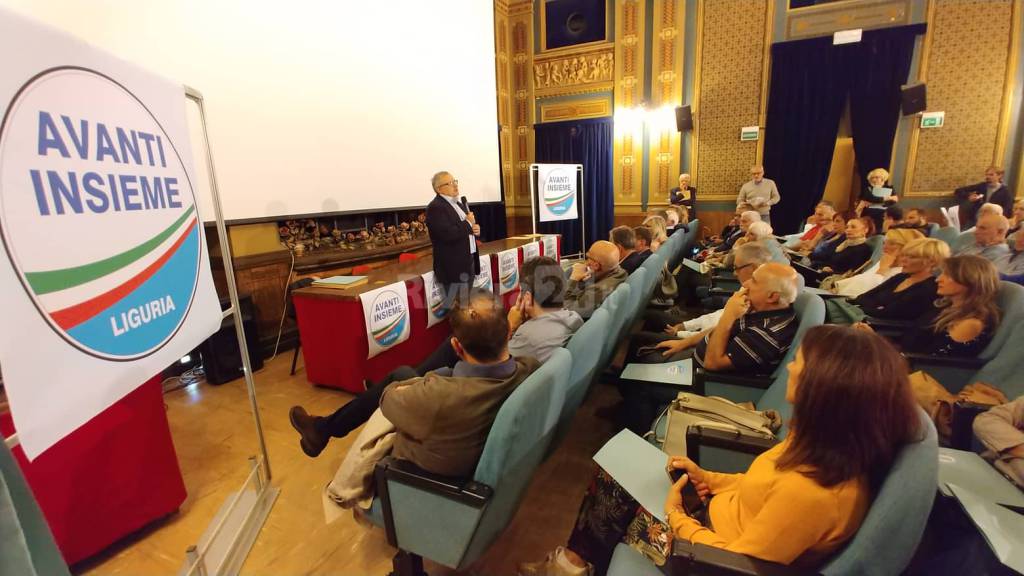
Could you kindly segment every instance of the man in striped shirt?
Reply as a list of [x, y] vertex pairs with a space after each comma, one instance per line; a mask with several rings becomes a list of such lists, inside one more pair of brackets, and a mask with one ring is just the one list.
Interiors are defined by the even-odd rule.
[[792, 267], [777, 263], [766, 263], [757, 268], [748, 282], [730, 298], [716, 327], [709, 331], [695, 349], [694, 360], [698, 365], [709, 370], [765, 374], [771, 373], [779, 364], [796, 335], [798, 324], [792, 304], [798, 294], [797, 273]]
[[[796, 335], [798, 324], [792, 304], [798, 294], [798, 273], [791, 267], [780, 263], [768, 262], [757, 267], [748, 281], [727, 301], [717, 325], [691, 338], [700, 340], [694, 349], [687, 349], [689, 339], [668, 340], [657, 344], [657, 349], [665, 349], [669, 357], [657, 361], [676, 361], [692, 356], [694, 363], [709, 370], [750, 374], [769, 374], [779, 365]], [[624, 399], [618, 418], [620, 424], [638, 434], [645, 433], [661, 408], [675, 397], [677, 391], [667, 387], [649, 386], [627, 380], [620, 383], [619, 389]]]

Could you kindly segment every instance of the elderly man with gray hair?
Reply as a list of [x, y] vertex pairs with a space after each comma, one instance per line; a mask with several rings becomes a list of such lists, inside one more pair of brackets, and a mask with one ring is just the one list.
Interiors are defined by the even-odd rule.
[[993, 213], [988, 213], [979, 217], [977, 224], [973, 231], [975, 241], [961, 247], [955, 251], [955, 256], [970, 255], [977, 255], [994, 262], [1010, 253], [1010, 249], [1006, 242], [1006, 237], [1009, 226], [1009, 220], [1004, 216]]
[[762, 165], [752, 166], [750, 171], [751, 179], [741, 186], [736, 202], [737, 206], [747, 202], [759, 212], [762, 220], [770, 223], [770, 213], [771, 207], [780, 201], [781, 197], [775, 182], [770, 179], [764, 177], [764, 169]]
[[[799, 323], [792, 305], [798, 295], [798, 273], [792, 267], [774, 262], [768, 262], [757, 267], [740, 289], [728, 300], [716, 325], [690, 338], [664, 341], [654, 347], [663, 353], [660, 358], [651, 354], [641, 355], [641, 361], [652, 362], [674, 361], [692, 357], [696, 365], [713, 371], [732, 372], [750, 375], [769, 374], [779, 365], [796, 335]], [[634, 432], [641, 433], [645, 432], [661, 406], [673, 399], [677, 391], [623, 381], [619, 389], [625, 400], [621, 423]]]

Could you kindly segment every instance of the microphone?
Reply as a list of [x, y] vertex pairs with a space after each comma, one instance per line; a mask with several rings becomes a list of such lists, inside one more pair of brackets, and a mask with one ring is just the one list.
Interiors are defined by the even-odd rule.
[[461, 196], [460, 200], [460, 204], [464, 212], [468, 213], [469, 212], [468, 203], [466, 196]]

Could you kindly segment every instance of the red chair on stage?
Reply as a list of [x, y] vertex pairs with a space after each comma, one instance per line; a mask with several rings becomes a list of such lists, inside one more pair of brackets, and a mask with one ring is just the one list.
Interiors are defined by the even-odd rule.
[[399, 262], [402, 263], [416, 260], [419, 256], [417, 254], [409, 253], [401, 253], [399, 256]]

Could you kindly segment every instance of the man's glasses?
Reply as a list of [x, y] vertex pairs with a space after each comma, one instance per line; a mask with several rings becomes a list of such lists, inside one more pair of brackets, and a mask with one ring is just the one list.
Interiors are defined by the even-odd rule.
[[447, 183], [442, 184], [438, 187], [443, 187], [449, 185], [458, 185], [458, 180], [456, 179], [453, 180]]

